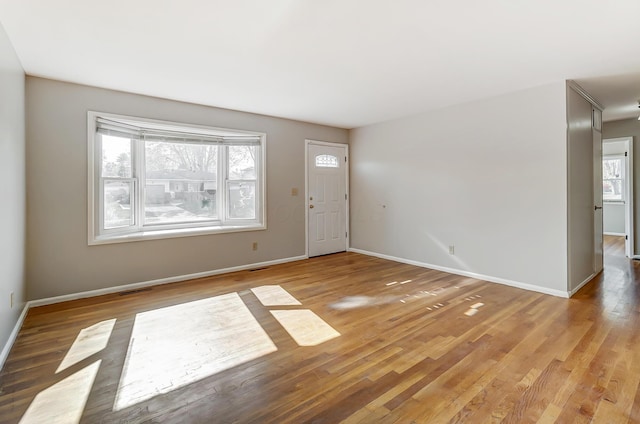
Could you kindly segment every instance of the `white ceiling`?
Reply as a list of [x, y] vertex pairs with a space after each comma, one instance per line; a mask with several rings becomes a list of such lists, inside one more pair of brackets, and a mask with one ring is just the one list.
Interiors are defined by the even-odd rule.
[[14, 45], [26, 74], [202, 104], [351, 128], [454, 105], [561, 80], [574, 79], [615, 113], [606, 111], [605, 119], [617, 119], [637, 115], [637, 101], [640, 97], [640, 0], [277, 0], [108, 0], [0, 0], [0, 20]]

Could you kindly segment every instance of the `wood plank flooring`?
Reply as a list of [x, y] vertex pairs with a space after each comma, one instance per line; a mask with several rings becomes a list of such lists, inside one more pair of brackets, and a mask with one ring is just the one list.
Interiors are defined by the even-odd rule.
[[[640, 299], [638, 262], [624, 258], [624, 241], [606, 236], [605, 271], [569, 300], [351, 253], [343, 253], [261, 269], [160, 286], [139, 292], [108, 295], [31, 309], [0, 375], [0, 423], [35, 422], [129, 423], [405, 423], [640, 423]], [[292, 314], [272, 311], [306, 311]]]

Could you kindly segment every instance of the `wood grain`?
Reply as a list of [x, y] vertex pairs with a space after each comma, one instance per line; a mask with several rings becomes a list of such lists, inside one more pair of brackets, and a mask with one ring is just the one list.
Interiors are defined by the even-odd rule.
[[[31, 309], [0, 375], [0, 423], [53, 422], [56, 416], [75, 416], [66, 409], [80, 404], [81, 423], [372, 423], [581, 423], [640, 423], [640, 299], [638, 262], [624, 258], [624, 239], [606, 235], [605, 270], [569, 300], [352, 253], [342, 253], [272, 267], [171, 284], [131, 294], [114, 294]], [[228, 345], [246, 348], [239, 329], [235, 341], [209, 332], [225, 330], [224, 319], [237, 328], [243, 324], [234, 319], [234, 304], [242, 304], [236, 316], [260, 325], [278, 350], [247, 357], [255, 358], [205, 376], [206, 360], [182, 365], [180, 360], [216, 349], [202, 344], [207, 340], [224, 340]], [[128, 364], [141, 363], [126, 357], [148, 346], [144, 361], [160, 361], [168, 357], [187, 385], [159, 388], [156, 394], [120, 409], [114, 407]], [[300, 346], [273, 315], [277, 311], [310, 310], [340, 335], [314, 346]], [[216, 322], [194, 325], [187, 312], [204, 299], [221, 299], [235, 292], [237, 296], [225, 314], [209, 313]], [[132, 339], [148, 337], [135, 322], [161, 311], [180, 311], [180, 317], [162, 316], [163, 331], [154, 330], [155, 339], [132, 347]], [[76, 400], [79, 379], [93, 373], [87, 383], [86, 401]], [[257, 298], [252, 289], [270, 285], [267, 307]], [[186, 372], [194, 372], [199, 378], [187, 381], [180, 371], [184, 365]], [[93, 352], [90, 337], [100, 340]], [[48, 399], [45, 407], [38, 406], [38, 399]], [[73, 387], [74, 393], [65, 392], [65, 385]], [[104, 347], [107, 329], [111, 333]]]

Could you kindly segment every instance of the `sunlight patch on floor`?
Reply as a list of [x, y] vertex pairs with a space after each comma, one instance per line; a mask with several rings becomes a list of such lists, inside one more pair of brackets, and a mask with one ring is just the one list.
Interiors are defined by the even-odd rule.
[[56, 371], [58, 373], [101, 351], [106, 347], [117, 319], [110, 319], [112, 320], [103, 321], [89, 327], [81, 330]]
[[270, 312], [298, 344], [300, 346], [315, 346], [324, 342], [340, 336], [338, 332], [312, 311], [307, 309], [299, 310], [275, 310]]
[[222, 371], [273, 352], [278, 349], [251, 313], [237, 293], [223, 295], [137, 314], [133, 328], [130, 342], [113, 409], [120, 410], [158, 395], [167, 393]]
[[302, 305], [299, 301], [279, 285], [268, 285], [252, 288], [251, 290], [254, 294], [264, 306], [277, 306]]
[[101, 363], [101, 359], [60, 381], [52, 386], [38, 393], [21, 419], [19, 424], [34, 424], [38, 423], [57, 424], [74, 424], [80, 422], [82, 414], [97, 373]]

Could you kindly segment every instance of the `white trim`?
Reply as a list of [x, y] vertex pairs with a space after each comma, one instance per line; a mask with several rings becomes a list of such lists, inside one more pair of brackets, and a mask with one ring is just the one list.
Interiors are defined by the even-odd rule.
[[[594, 106], [601, 111], [605, 109], [601, 102], [596, 99], [586, 91], [577, 83], [573, 80], [567, 80], [567, 85], [579, 94]], [[600, 131], [602, 130], [597, 130]]]
[[430, 264], [421, 262], [363, 250], [355, 248], [349, 248], [349, 251], [352, 252], [380, 258], [425, 268], [446, 272], [452, 274], [464, 276], [481, 280], [505, 285], [518, 288], [564, 298], [570, 297], [569, 293], [559, 290], [552, 289], [521, 282], [470, 272], [457, 269]]
[[309, 254], [309, 169], [308, 165], [309, 159], [309, 145], [311, 140], [307, 139], [305, 142], [304, 163], [305, 169], [304, 193], [305, 221], [305, 254], [308, 258]]
[[153, 286], [202, 278], [217, 275], [275, 265], [307, 259], [306, 255], [286, 258], [220, 269], [159, 279], [148, 281], [128, 284], [101, 289], [94, 290], [47, 298], [32, 301], [28, 302], [30, 307], [43, 306], [62, 302], [115, 293]]
[[628, 235], [625, 244], [625, 256], [631, 258], [635, 258], [634, 243], [634, 190], [633, 186], [634, 180], [633, 170], [634, 165], [633, 160], [634, 156], [633, 149], [633, 137], [627, 136], [628, 137], [608, 138], [602, 140], [603, 144], [607, 143], [622, 142], [625, 144], [625, 150], [627, 153], [625, 164], [625, 230], [626, 234], [603, 233], [609, 235]]
[[22, 311], [8, 339], [0, 354], [0, 370], [2, 370], [6, 360], [14, 343], [17, 338], [19, 331], [23, 324], [25, 318], [30, 307], [30, 303], [28, 301], [24, 306]]
[[143, 231], [132, 233], [128, 233], [117, 235], [99, 236], [93, 241], [88, 244], [92, 246], [95, 245], [142, 241], [149, 240], [187, 237], [239, 232], [256, 231], [267, 230], [266, 225], [256, 224], [251, 224], [244, 226], [227, 225], [213, 226], [209, 226], [186, 228], [177, 228], [162, 230], [157, 230]]
[[345, 193], [347, 197], [345, 208], [345, 229], [346, 233], [345, 244], [345, 250], [348, 251], [350, 244], [350, 199], [351, 201], [350, 192], [349, 173], [350, 165], [349, 146], [348, 144], [306, 139], [305, 142], [305, 187], [304, 191], [305, 199], [305, 254], [308, 258], [309, 252], [309, 179], [309, 169], [308, 165], [309, 161], [309, 145], [318, 145], [332, 147], [344, 148], [346, 160], [345, 167]]
[[623, 233], [607, 232], [603, 232], [603, 235], [616, 236], [624, 236], [627, 234]]
[[589, 282], [598, 274], [595, 273], [593, 273], [588, 277], [575, 288], [568, 293], [568, 297], [571, 297], [576, 293], [585, 285]]
[[625, 248], [625, 252], [626, 256], [631, 257], [635, 254], [634, 243], [634, 190], [633, 186], [634, 182], [634, 165], [633, 138], [628, 136], [627, 142], [626, 184], [626, 190], [627, 188], [626, 199], [625, 230], [627, 233], [627, 238]]

